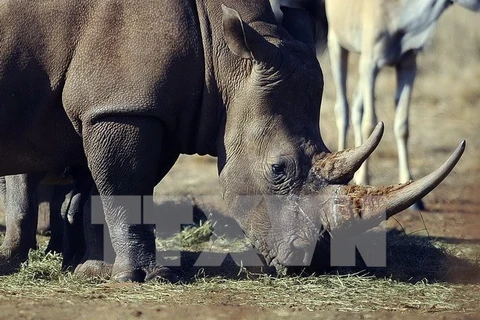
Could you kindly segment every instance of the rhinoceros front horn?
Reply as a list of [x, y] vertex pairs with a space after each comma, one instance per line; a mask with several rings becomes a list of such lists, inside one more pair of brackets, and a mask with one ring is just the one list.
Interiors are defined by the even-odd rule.
[[317, 177], [326, 181], [332, 184], [346, 184], [353, 178], [354, 174], [360, 167], [363, 163], [377, 147], [382, 137], [384, 130], [384, 126], [383, 122], [379, 122], [369, 138], [360, 146], [353, 149], [349, 149], [332, 153], [325, 153], [318, 155], [318, 158], [314, 160], [313, 168]]
[[350, 185], [330, 186], [334, 194], [334, 200], [333, 204], [322, 216], [322, 222], [329, 231], [333, 232], [337, 230], [347, 230], [351, 231], [352, 227], [357, 228], [360, 233], [378, 225], [382, 220], [386, 219], [407, 208], [426, 195], [438, 185], [452, 170], [462, 155], [464, 151], [466, 143], [462, 141], [455, 151], [443, 165], [433, 172], [418, 181], [384, 187], [377, 187]]

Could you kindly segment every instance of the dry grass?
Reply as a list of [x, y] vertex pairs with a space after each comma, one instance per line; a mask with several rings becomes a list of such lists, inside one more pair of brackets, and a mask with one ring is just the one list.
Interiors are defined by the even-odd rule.
[[[414, 280], [409, 274], [428, 276], [445, 261], [456, 259], [444, 249], [424, 238], [409, 237], [397, 233], [389, 240], [389, 268], [381, 270], [351, 271], [338, 269], [327, 274], [308, 276], [286, 276], [276, 277], [265, 274], [253, 274], [238, 266], [236, 275], [228, 275], [224, 271], [207, 277], [208, 270], [200, 269], [189, 279], [184, 279], [180, 284], [168, 284], [157, 282], [143, 284], [121, 283], [112, 283], [102, 279], [84, 280], [61, 270], [61, 256], [54, 254], [45, 254], [40, 250], [30, 252], [29, 263], [23, 265], [20, 271], [14, 275], [0, 277], [0, 295], [6, 298], [10, 297], [47, 300], [64, 299], [70, 301], [85, 300], [116, 301], [141, 303], [151, 301], [164, 304], [214, 304], [239, 305], [274, 308], [278, 307], [309, 310], [332, 310], [361, 312], [381, 310], [435, 312], [447, 312], [452, 311], [466, 313], [478, 311], [476, 303], [480, 289], [478, 285], [460, 285], [443, 282], [438, 283], [427, 279]], [[183, 231], [184, 235], [176, 235], [176, 243], [185, 247], [181, 239], [187, 239], [196, 246], [201, 243], [202, 239], [192, 240], [198, 235], [204, 236], [208, 228], [204, 226], [198, 228], [190, 228]], [[217, 251], [225, 249], [222, 244], [212, 250]], [[409, 281], [397, 280], [407, 277]], [[457, 258], [455, 265], [459, 266]]]

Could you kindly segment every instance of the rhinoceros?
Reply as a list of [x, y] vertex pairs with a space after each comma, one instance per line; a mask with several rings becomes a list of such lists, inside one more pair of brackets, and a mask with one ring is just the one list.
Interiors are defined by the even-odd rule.
[[[78, 264], [85, 253], [85, 243], [83, 225], [83, 206], [90, 195], [93, 184], [89, 172], [84, 168], [68, 168], [68, 172], [43, 172], [13, 175], [0, 178], [0, 192], [4, 201], [6, 228], [4, 240], [0, 248], [0, 275], [8, 274], [19, 269], [21, 263], [27, 260], [29, 250], [37, 248], [36, 235], [37, 222], [40, 211], [39, 203], [42, 191], [46, 191], [46, 187], [54, 187], [49, 199], [49, 210], [51, 230], [51, 236], [45, 252], [61, 252], [63, 256], [63, 268], [68, 269], [74, 269]], [[56, 214], [59, 217], [51, 217]]]
[[[4, 2], [0, 9], [2, 35], [0, 39], [0, 175], [53, 170], [67, 166], [88, 165], [100, 195], [116, 258], [112, 270], [112, 278], [119, 281], [143, 281], [165, 271], [156, 267], [153, 225], [130, 223], [133, 209], [123, 206], [119, 196], [152, 194], [154, 186], [171, 168], [180, 154], [208, 154], [218, 157], [218, 169], [222, 193], [230, 211], [269, 265], [281, 266], [304, 260], [323, 229], [332, 232], [358, 225], [366, 229], [378, 223], [385, 212], [387, 217], [401, 211], [432, 190], [453, 168], [464, 150], [464, 141], [443, 166], [420, 181], [387, 188], [347, 186], [354, 173], [379, 143], [383, 130], [381, 123], [365, 143], [355, 149], [331, 153], [322, 140], [319, 125], [320, 104], [323, 90], [322, 72], [315, 55], [313, 23], [307, 13], [292, 9], [284, 11], [283, 26], [277, 24], [268, 0], [208, 0], [167, 1], [93, 0], [35, 2], [17, 0]], [[103, 266], [87, 255], [77, 272], [90, 268], [101, 270]]]

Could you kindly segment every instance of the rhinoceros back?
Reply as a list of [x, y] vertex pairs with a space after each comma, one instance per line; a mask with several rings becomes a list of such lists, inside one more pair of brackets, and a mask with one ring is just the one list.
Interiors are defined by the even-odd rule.
[[82, 122], [101, 116], [120, 114], [155, 116], [173, 131], [177, 116], [186, 108], [194, 109], [199, 99], [193, 99], [191, 94], [185, 93], [184, 87], [197, 94], [202, 93], [204, 77], [202, 45], [194, 1], [142, 1], [141, 5], [136, 1], [63, 1], [22, 1], [3, 1], [0, 5], [0, 138], [5, 142], [0, 145], [0, 174], [42, 170], [69, 165], [80, 165], [85, 163], [81, 142]]

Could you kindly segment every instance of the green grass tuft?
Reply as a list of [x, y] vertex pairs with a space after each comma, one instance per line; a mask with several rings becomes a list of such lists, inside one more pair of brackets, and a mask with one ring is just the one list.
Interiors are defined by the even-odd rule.
[[177, 235], [179, 243], [182, 247], [190, 247], [209, 241], [213, 233], [213, 224], [209, 221], [204, 222], [200, 221], [200, 226], [189, 226], [187, 227], [179, 233]]

